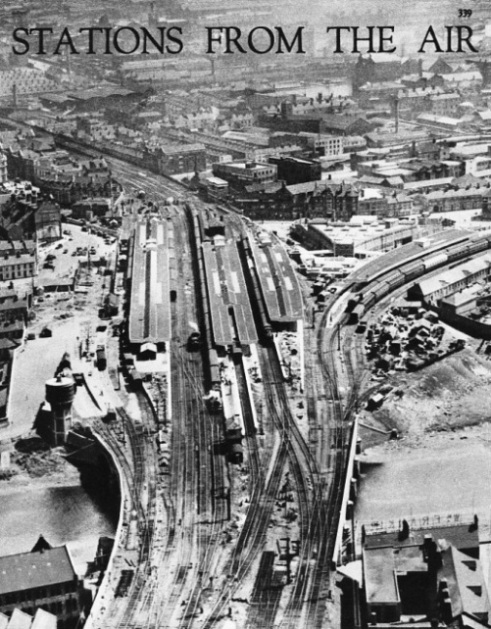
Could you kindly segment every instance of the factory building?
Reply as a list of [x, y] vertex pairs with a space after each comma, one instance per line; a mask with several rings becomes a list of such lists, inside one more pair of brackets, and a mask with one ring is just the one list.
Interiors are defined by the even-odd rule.
[[67, 545], [53, 548], [41, 536], [32, 551], [0, 557], [0, 613], [7, 615], [18, 613], [13, 610], [19, 610], [28, 614], [35, 614], [37, 609], [40, 608], [56, 616], [58, 629], [73, 629], [80, 620], [82, 584], [77, 576]]
[[295, 225], [293, 229], [296, 238], [306, 246], [311, 249], [330, 250], [334, 256], [356, 257], [365, 256], [366, 252], [377, 251], [386, 252], [400, 245], [410, 242], [419, 235], [420, 229], [416, 223], [411, 221], [399, 221], [395, 219], [378, 220], [376, 216], [360, 216], [352, 217], [351, 222], [341, 223], [329, 223], [322, 219], [314, 219], [306, 223], [300, 222]]

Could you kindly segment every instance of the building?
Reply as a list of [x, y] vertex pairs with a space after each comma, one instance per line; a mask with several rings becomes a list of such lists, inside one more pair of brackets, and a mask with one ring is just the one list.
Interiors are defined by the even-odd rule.
[[297, 133], [304, 132], [316, 134], [326, 134], [346, 136], [349, 135], [363, 135], [373, 130], [378, 125], [361, 116], [344, 113], [337, 113], [333, 114], [314, 111], [304, 114], [295, 114], [293, 111], [293, 104], [289, 102], [283, 102], [281, 105], [281, 112], [279, 115], [275, 113], [272, 114], [265, 112], [259, 117], [259, 123], [263, 126], [267, 127], [276, 131], [282, 131], [290, 133]]
[[436, 212], [461, 211], [462, 210], [479, 209], [483, 204], [483, 199], [488, 192], [489, 194], [489, 188], [475, 187], [444, 190], [437, 190], [429, 192], [425, 197], [425, 202], [430, 210]]
[[274, 182], [277, 178], [277, 167], [272, 164], [264, 164], [256, 162], [230, 162], [226, 163], [219, 163], [213, 164], [213, 174], [217, 177], [223, 180], [228, 181], [231, 186], [239, 189], [249, 184]]
[[37, 273], [37, 254], [35, 244], [31, 241], [0, 241], [0, 280], [9, 281], [21, 278], [34, 277]]
[[56, 616], [42, 609], [37, 609], [33, 615], [28, 614], [17, 608], [15, 608], [9, 618], [6, 614], [0, 613], [0, 627], [3, 629], [57, 629], [57, 620]]
[[[0, 322], [0, 339], [9, 339], [19, 341], [23, 339], [26, 327], [24, 322], [22, 319], [18, 319], [12, 322], [7, 321], [3, 322]], [[4, 403], [0, 403], [0, 407], [2, 407]]]
[[321, 179], [321, 163], [316, 160], [310, 160], [294, 157], [269, 157], [269, 163], [275, 165], [277, 169], [277, 179], [283, 181], [288, 185], [298, 184]]
[[360, 55], [354, 68], [353, 84], [357, 87], [363, 85], [368, 82], [373, 83], [385, 81], [394, 81], [398, 79], [402, 76], [404, 70], [401, 58], [396, 55], [387, 53], [380, 53], [373, 55]]
[[70, 629], [76, 626], [80, 619], [82, 585], [77, 575], [67, 546], [52, 548], [42, 537], [30, 552], [0, 556], [0, 613], [11, 614], [16, 608], [31, 615], [38, 607], [56, 616], [58, 623], [58, 629]]
[[372, 131], [379, 123], [374, 123], [361, 116], [342, 114], [326, 114], [322, 116], [322, 133], [327, 133], [335, 135], [350, 136], [364, 135]]
[[488, 281], [491, 268], [491, 255], [488, 253], [464, 262], [448, 270], [443, 271], [435, 276], [423, 280], [411, 287], [408, 291], [408, 295], [416, 299], [420, 299], [429, 304], [438, 305], [442, 299], [467, 287], [476, 282], [481, 282]]
[[52, 200], [43, 199], [34, 213], [34, 221], [36, 236], [38, 242], [51, 242], [62, 238], [61, 212], [60, 206]]
[[396, 220], [390, 220], [378, 221], [376, 216], [355, 216], [350, 222], [336, 223], [329, 223], [320, 219], [314, 219], [305, 225], [301, 224], [297, 225], [294, 231], [296, 237], [309, 248], [332, 251], [333, 256], [364, 257], [368, 251], [388, 251], [400, 245], [410, 242], [419, 235], [419, 229], [417, 224], [413, 222], [400, 222]]
[[220, 199], [226, 196], [228, 192], [229, 188], [228, 182], [218, 177], [212, 176], [206, 176], [198, 180], [198, 186], [205, 194], [208, 199]]
[[169, 267], [169, 245], [170, 237], [168, 223], [164, 221], [153, 220], [138, 223], [132, 236], [132, 255], [133, 263], [131, 279], [130, 305], [128, 327], [128, 337], [134, 353], [140, 355], [155, 354], [159, 351], [167, 351], [171, 336], [171, 323], [170, 302], [176, 298], [171, 296], [169, 285], [170, 280]]
[[458, 106], [462, 99], [459, 93], [454, 92], [452, 93], [435, 94], [429, 97], [430, 107], [430, 112], [437, 116], [442, 116], [455, 117], [455, 115], [458, 111]]
[[347, 139], [343, 136], [339, 136], [324, 134], [320, 134], [305, 132], [301, 132], [297, 135], [305, 141], [308, 147], [317, 155], [327, 157], [338, 157], [344, 154], [344, 146]]
[[358, 206], [359, 215], [375, 215], [381, 218], [407, 218], [413, 213], [414, 203], [413, 198], [403, 192], [395, 192], [378, 189], [365, 188], [360, 191]]
[[89, 221], [96, 217], [101, 218], [105, 216], [109, 212], [110, 204], [108, 200], [103, 198], [91, 198], [89, 199], [84, 199], [76, 202], [72, 207], [72, 217], [76, 219], [81, 219]]
[[430, 113], [422, 113], [417, 116], [417, 123], [430, 129], [435, 129], [445, 131], [455, 131], [462, 126], [462, 122], [460, 118], [454, 118], [449, 116]]
[[[84, 197], [99, 196], [110, 197], [119, 195], [121, 187], [112, 177], [111, 172], [106, 161], [102, 158], [86, 159], [75, 159], [65, 150], [43, 150], [43, 145], [38, 150], [14, 148], [9, 148], [6, 152], [9, 177], [13, 179], [19, 178], [33, 182], [45, 193], [53, 196], [54, 200], [62, 204], [69, 205]], [[31, 147], [36, 145], [31, 141]]]
[[8, 177], [7, 160], [7, 156], [2, 152], [0, 152], [0, 184], [2, 184], [7, 181]]
[[482, 213], [480, 217], [481, 220], [491, 220], [491, 190], [484, 190], [482, 196]]
[[387, 629], [395, 624], [399, 627], [455, 627], [470, 629], [489, 626], [491, 607], [479, 555], [479, 544], [476, 517], [475, 524], [461, 526], [434, 528], [421, 531], [410, 531], [407, 522], [403, 522], [402, 530], [394, 534], [389, 533], [365, 537], [363, 544], [362, 566], [363, 570], [365, 608], [363, 611], [368, 625], [380, 629]]
[[166, 143], [158, 148], [155, 154], [157, 161], [159, 171], [165, 174], [174, 174], [199, 172], [206, 169], [206, 153], [204, 144], [199, 143], [189, 144], [178, 144]]
[[35, 68], [23, 67], [19, 67], [14, 69], [2, 69], [0, 72], [0, 98], [6, 98], [9, 100], [15, 100], [15, 94], [32, 94], [44, 92], [56, 91], [59, 87], [57, 82], [47, 77], [46, 73]]
[[452, 315], [458, 315], [465, 316], [477, 308], [478, 298], [481, 292], [481, 285], [474, 285], [452, 294], [442, 299], [440, 303], [440, 310], [442, 314], [442, 318], [445, 314]]
[[243, 211], [244, 215], [256, 220], [294, 220], [300, 218], [322, 217], [323, 219], [346, 220], [358, 212], [358, 191], [352, 186], [344, 184], [336, 184], [328, 180], [308, 182], [286, 186], [282, 181], [263, 185], [253, 184], [233, 196], [233, 205]]
[[0, 322], [12, 322], [20, 319], [27, 323], [28, 311], [29, 313], [31, 299], [31, 295], [26, 295], [23, 297], [18, 296], [16, 292], [11, 290], [0, 293]]

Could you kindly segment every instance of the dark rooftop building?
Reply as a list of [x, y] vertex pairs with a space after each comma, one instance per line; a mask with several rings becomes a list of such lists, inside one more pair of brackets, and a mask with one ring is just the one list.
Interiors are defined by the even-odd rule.
[[321, 179], [321, 163], [316, 160], [311, 160], [294, 157], [270, 157], [268, 162], [276, 165], [277, 171], [277, 179], [285, 181], [287, 185], [297, 184]]
[[52, 548], [41, 536], [32, 550], [28, 552], [4, 556], [0, 557], [0, 612], [10, 614], [16, 608], [31, 614], [37, 608], [41, 608], [57, 616], [59, 629], [68, 629], [75, 626], [79, 620], [81, 610], [80, 605], [81, 583], [76, 573], [67, 546]]
[[429, 623], [433, 626], [468, 628], [489, 627], [488, 623], [491, 606], [479, 558], [478, 524], [477, 517], [473, 524], [428, 529], [421, 531], [410, 531], [406, 521], [400, 532], [365, 537], [363, 552], [363, 567], [367, 621], [372, 626], [384, 629], [394, 623], [401, 627], [412, 626], [416, 623]]

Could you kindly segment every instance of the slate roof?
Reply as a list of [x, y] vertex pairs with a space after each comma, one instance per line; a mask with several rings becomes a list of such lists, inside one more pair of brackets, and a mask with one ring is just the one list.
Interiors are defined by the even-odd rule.
[[0, 557], [0, 595], [13, 592], [73, 581], [77, 576], [66, 545], [41, 552], [30, 552], [4, 556]]

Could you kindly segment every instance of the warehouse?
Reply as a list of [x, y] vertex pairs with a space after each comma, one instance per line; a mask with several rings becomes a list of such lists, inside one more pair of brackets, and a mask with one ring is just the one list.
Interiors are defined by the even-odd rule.
[[465, 288], [478, 281], [487, 281], [489, 277], [491, 265], [491, 257], [488, 253], [456, 266], [450, 270], [446, 269], [437, 275], [416, 284], [408, 290], [409, 295], [417, 299], [421, 299], [427, 303], [437, 306], [442, 299]]

